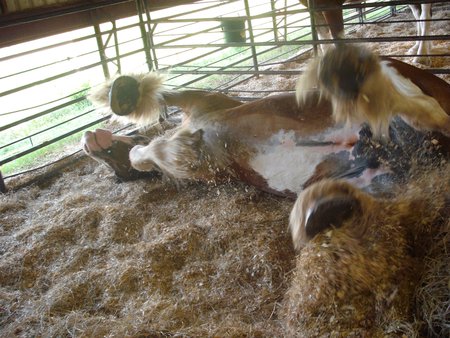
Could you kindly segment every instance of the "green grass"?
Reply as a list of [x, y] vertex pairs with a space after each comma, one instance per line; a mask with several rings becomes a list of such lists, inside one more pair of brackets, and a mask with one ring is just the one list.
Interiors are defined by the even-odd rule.
[[[73, 130], [81, 125], [86, 124], [100, 117], [95, 111], [79, 117], [76, 116], [94, 109], [88, 100], [84, 99], [40, 117], [11, 128], [0, 133], [0, 146], [6, 145], [20, 139], [25, 138], [21, 141], [0, 149], [0, 159], [5, 159], [27, 150], [34, 146], [42, 144]], [[7, 176], [40, 165], [54, 158], [58, 157], [64, 148], [78, 144], [83, 132], [78, 133], [21, 157], [5, 164], [1, 167], [2, 175]], [[86, 93], [87, 84], [84, 84], [78, 93], [69, 98], [73, 100], [84, 97]], [[59, 126], [55, 125], [69, 121]], [[50, 127], [55, 127], [46, 131], [44, 131]], [[36, 135], [29, 137], [28, 136], [36, 133]]]
[[[64, 155], [64, 149], [75, 148], [79, 143], [84, 131], [82, 131], [63, 139], [31, 153], [14, 160], [11, 162], [7, 163], [1, 167], [2, 175], [6, 177], [10, 175], [31, 169], [37, 167], [39, 164], [50, 163]], [[93, 127], [100, 127], [101, 124]], [[72, 150], [73, 153], [76, 150]]]

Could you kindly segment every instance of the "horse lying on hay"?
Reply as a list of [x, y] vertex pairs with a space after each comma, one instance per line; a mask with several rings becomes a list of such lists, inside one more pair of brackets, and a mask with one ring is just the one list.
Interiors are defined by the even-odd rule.
[[[314, 0], [310, 2], [306, 0], [300, 0], [300, 3], [307, 7], [312, 3], [314, 20], [316, 30], [320, 39], [334, 39], [336, 40], [344, 38], [344, 22], [342, 5], [348, 3], [360, 3], [364, 1], [360, 0]], [[417, 22], [417, 35], [421, 37], [429, 35], [430, 29], [431, 9], [432, 5], [428, 2], [423, 4], [413, 4], [409, 5], [416, 20], [421, 20]], [[419, 56], [414, 57], [414, 62], [428, 62], [425, 56], [431, 54], [431, 41], [419, 40], [415, 44], [407, 53]]]
[[[130, 120], [143, 123], [155, 120], [165, 105], [181, 107], [186, 116], [185, 122], [173, 132], [152, 140], [142, 136], [127, 137], [114, 135], [104, 129], [85, 133], [83, 140], [85, 153], [110, 165], [121, 179], [139, 178], [139, 172], [162, 173], [176, 180], [223, 181], [237, 179], [268, 192], [293, 198], [313, 183], [328, 178], [346, 180], [356, 186], [370, 191], [385, 190], [390, 181], [405, 179], [413, 159], [420, 160], [448, 157], [450, 150], [450, 116], [450, 84], [427, 72], [393, 59], [380, 59], [364, 49], [346, 46], [329, 51], [323, 58], [313, 62], [299, 81], [298, 89], [299, 104], [293, 94], [271, 96], [245, 104], [222, 94], [196, 90], [176, 91], [164, 90], [160, 75], [122, 76], [108, 84], [92, 98], [97, 102], [110, 103], [112, 111], [118, 115], [126, 115]], [[366, 121], [371, 128], [358, 124]], [[436, 131], [430, 134], [422, 131]]]
[[97, 101], [109, 104], [115, 114], [124, 115], [137, 122], [151, 121], [157, 117], [165, 105], [181, 107], [186, 116], [182, 125], [158, 138], [116, 136], [105, 130], [86, 133], [83, 139], [84, 149], [91, 156], [110, 165], [121, 179], [138, 178], [141, 169], [152, 174], [160, 172], [176, 180], [224, 181], [231, 179], [240, 180], [265, 191], [297, 199], [290, 216], [290, 227], [295, 247], [301, 250], [297, 258], [292, 281], [278, 315], [285, 320], [288, 335], [318, 336], [330, 333], [330, 325], [342, 334], [358, 336], [376, 336], [401, 330], [390, 326], [412, 317], [413, 307], [411, 300], [425, 268], [417, 261], [423, 259], [431, 243], [448, 218], [449, 173], [445, 166], [433, 179], [443, 179], [438, 185], [425, 183], [417, 188], [409, 184], [401, 199], [384, 199], [377, 196], [394, 190], [395, 182], [407, 182], [409, 169], [415, 166], [425, 169], [441, 165], [450, 156], [450, 86], [440, 79], [424, 71], [392, 59], [380, 59], [357, 47], [340, 47], [330, 51], [322, 58], [313, 62], [300, 80], [297, 96], [288, 94], [268, 97], [245, 104], [219, 93], [192, 90], [172, 91], [163, 89], [161, 77], [155, 74], [121, 77], [106, 85], [96, 97]]

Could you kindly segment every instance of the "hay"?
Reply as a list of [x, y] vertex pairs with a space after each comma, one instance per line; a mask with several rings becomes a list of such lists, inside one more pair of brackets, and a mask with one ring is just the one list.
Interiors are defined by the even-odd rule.
[[356, 241], [344, 232], [326, 233], [317, 237], [296, 256], [287, 227], [292, 202], [260, 192], [238, 183], [214, 186], [193, 183], [178, 187], [167, 181], [137, 181], [118, 184], [107, 168], [85, 162], [43, 186], [34, 186], [1, 196], [1, 227], [0, 297], [2, 336], [57, 336], [160, 337], [176, 335], [199, 336], [314, 336], [331, 333], [340, 336], [418, 335], [429, 330], [444, 332], [449, 327], [444, 316], [448, 302], [448, 252], [441, 245], [446, 237], [441, 235], [441, 241], [432, 240], [449, 227], [442, 222], [449, 216], [443, 205], [450, 180], [448, 167], [403, 189], [398, 200], [379, 200], [363, 242]]
[[214, 187], [190, 185], [178, 188], [168, 182], [142, 181], [117, 184], [111, 175], [99, 180], [99, 172], [80, 178], [79, 168], [65, 174], [48, 187], [23, 190], [2, 197], [2, 220], [8, 221], [8, 226], [2, 228], [2, 258], [0, 269], [2, 320], [2, 335], [49, 336], [90, 336], [107, 335], [120, 337], [159, 332], [203, 336], [212, 334], [219, 336], [263, 332], [278, 335], [281, 331], [273, 313], [282, 299], [294, 255], [286, 225], [291, 202], [264, 194], [239, 184]]
[[419, 318], [425, 321], [427, 330], [423, 333], [430, 337], [446, 337], [450, 336], [450, 320], [449, 316], [450, 306], [450, 299], [449, 295], [450, 285], [449, 273], [450, 269], [450, 238], [449, 234], [450, 224], [450, 220], [446, 227], [434, 238], [434, 242], [424, 262], [424, 270], [415, 295], [417, 309]]

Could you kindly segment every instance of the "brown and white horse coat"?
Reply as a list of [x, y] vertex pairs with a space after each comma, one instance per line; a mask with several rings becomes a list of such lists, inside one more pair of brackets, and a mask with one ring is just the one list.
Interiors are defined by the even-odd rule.
[[[306, 95], [298, 94], [301, 100], [297, 102], [295, 93], [267, 97], [253, 102], [242, 103], [222, 94], [203, 91], [171, 91], [164, 89], [160, 78], [154, 74], [142, 77], [121, 77], [109, 84], [103, 93], [111, 93], [111, 109], [119, 115], [133, 114], [145, 107], [146, 119], [139, 114], [133, 118], [139, 121], [157, 119], [156, 115], [165, 105], [181, 107], [187, 118], [175, 131], [152, 140], [148, 144], [141, 138], [136, 139], [118, 136], [102, 130], [86, 133], [83, 141], [85, 151], [91, 156], [108, 163], [125, 179], [138, 176], [138, 171], [160, 172], [177, 180], [193, 179], [207, 181], [238, 179], [265, 191], [294, 198], [300, 196], [291, 218], [291, 228], [295, 244], [298, 248], [316, 233], [330, 225], [324, 219], [336, 216], [336, 210], [342, 209], [343, 213], [333, 225], [339, 225], [362, 207], [349, 193], [331, 193], [328, 198], [322, 189], [320, 198], [308, 197], [301, 191], [324, 179], [343, 180], [372, 192], [381, 187], [381, 191], [389, 190], [392, 180], [404, 179], [412, 163], [423, 161], [427, 165], [437, 159], [437, 163], [450, 154], [450, 116], [450, 86], [445, 82], [422, 70], [391, 59], [381, 60], [358, 48], [338, 49], [328, 51], [322, 60], [314, 61], [299, 85], [300, 89], [319, 87], [308, 91]], [[127, 91], [130, 87], [139, 93], [137, 100], [120, 99], [116, 91]], [[360, 122], [368, 122], [377, 134], [385, 134], [381, 140], [372, 137], [373, 132], [366, 126], [361, 127]], [[333, 71], [327, 60], [332, 61], [347, 72]], [[109, 103], [108, 94], [99, 96], [100, 102]], [[145, 98], [149, 98], [159, 106], [149, 105]], [[336, 123], [336, 117], [351, 124]], [[438, 133], [424, 134], [421, 130], [431, 130]], [[422, 146], [426, 143], [431, 145], [431, 150]], [[110, 156], [119, 147], [116, 157]], [[153, 88], [153, 94], [144, 88]], [[326, 214], [322, 219], [318, 214]]]
[[[343, 10], [342, 6], [345, 4], [358, 3], [362, 3], [362, 0], [299, 0], [306, 7], [311, 6], [313, 10], [313, 14], [316, 30], [320, 40], [331, 39], [338, 40], [344, 38], [344, 27]], [[431, 7], [432, 3], [425, 3], [423, 4], [413, 4], [409, 5], [415, 19], [417, 28], [417, 35], [421, 37], [429, 35], [430, 31]], [[431, 55], [432, 49], [431, 42], [426, 40], [417, 40], [411, 49], [407, 52], [412, 55], [417, 55], [412, 61], [419, 62], [425, 63], [429, 62], [427, 55]], [[327, 48], [321, 45], [323, 52]]]

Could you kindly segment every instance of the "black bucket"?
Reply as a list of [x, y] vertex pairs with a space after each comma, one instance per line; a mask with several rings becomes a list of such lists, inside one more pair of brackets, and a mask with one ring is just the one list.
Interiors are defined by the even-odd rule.
[[236, 43], [245, 42], [246, 38], [245, 25], [245, 18], [235, 18], [233, 19], [223, 20], [221, 23], [222, 30], [224, 33], [225, 38], [225, 42], [230, 43]]

